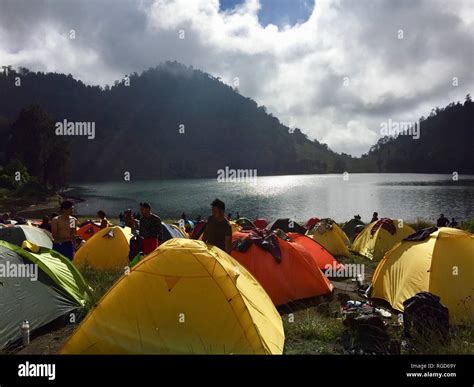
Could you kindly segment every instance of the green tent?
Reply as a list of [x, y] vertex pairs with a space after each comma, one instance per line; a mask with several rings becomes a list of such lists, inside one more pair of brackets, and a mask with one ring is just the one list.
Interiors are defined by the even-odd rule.
[[90, 306], [91, 300], [91, 289], [79, 272], [68, 259], [53, 250], [42, 248], [37, 252], [30, 251], [4, 241], [0, 241], [0, 350], [15, 344], [21, 339], [21, 321], [28, 320], [31, 332], [63, 316], [67, 318], [73, 314], [77, 322], [83, 316]]

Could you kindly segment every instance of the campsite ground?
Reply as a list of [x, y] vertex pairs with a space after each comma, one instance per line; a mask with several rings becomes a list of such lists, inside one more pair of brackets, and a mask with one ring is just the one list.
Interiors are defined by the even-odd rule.
[[[348, 300], [364, 300], [363, 296], [357, 292], [355, 281], [349, 278], [332, 279], [334, 290], [330, 297], [320, 297], [313, 299], [296, 302], [291, 305], [280, 309], [285, 330], [285, 354], [344, 354], [341, 338], [344, 330], [341, 307]], [[17, 348], [12, 352], [19, 354], [56, 354], [74, 330], [74, 325], [63, 325], [52, 323], [42, 329], [33, 337], [29, 346], [25, 348]], [[474, 327], [466, 327], [452, 332], [452, 339], [449, 345], [441, 346], [428, 346], [424, 353], [447, 354], [474, 354]], [[82, 273], [94, 291], [94, 302], [98, 301], [120, 276], [122, 272], [101, 272], [87, 269]], [[363, 264], [365, 269], [365, 282], [369, 281], [378, 263], [356, 255], [352, 255], [348, 258], [339, 258], [342, 264]], [[390, 337], [394, 340], [399, 340], [401, 335], [401, 328], [396, 321], [396, 311], [392, 311], [392, 318], [388, 321]], [[420, 220], [412, 225], [416, 230], [429, 226], [428, 222]], [[92, 217], [81, 217], [79, 221], [87, 220]], [[469, 221], [468, 225], [474, 228], [474, 221]], [[116, 224], [118, 219], [110, 219]]]
[[[288, 307], [280, 308], [284, 325], [286, 338], [285, 343], [285, 354], [335, 354], [344, 354], [341, 338], [344, 328], [341, 312], [341, 304], [349, 300], [365, 300], [357, 291], [355, 283], [349, 278], [333, 281], [334, 291], [330, 297], [320, 297], [295, 303]], [[13, 353], [20, 354], [57, 354], [62, 346], [74, 330], [75, 325], [60, 326], [56, 324], [50, 324], [33, 337], [29, 346], [25, 348], [19, 348]], [[452, 339], [449, 345], [443, 346], [431, 346], [426, 349], [426, 353], [443, 354], [474, 354], [474, 327], [467, 327], [452, 332]], [[83, 274], [95, 291], [95, 303], [100, 299], [120, 276], [122, 272], [99, 272], [87, 268]], [[353, 255], [349, 258], [341, 258], [342, 263], [364, 263], [366, 280], [370, 279], [377, 263], [358, 256]], [[394, 313], [388, 322], [390, 335], [393, 340], [399, 340], [401, 333], [401, 329], [396, 322], [396, 314]]]

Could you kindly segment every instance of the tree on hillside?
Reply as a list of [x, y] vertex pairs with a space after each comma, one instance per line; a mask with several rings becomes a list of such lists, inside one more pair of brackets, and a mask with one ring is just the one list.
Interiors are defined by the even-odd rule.
[[55, 124], [52, 118], [38, 105], [32, 105], [22, 110], [11, 128], [11, 137], [6, 149], [8, 160], [17, 159], [23, 163], [31, 175], [37, 177], [40, 182], [48, 187], [56, 189], [64, 186], [67, 180], [67, 174], [69, 158], [69, 151], [67, 143], [60, 137], [56, 136], [55, 131]]

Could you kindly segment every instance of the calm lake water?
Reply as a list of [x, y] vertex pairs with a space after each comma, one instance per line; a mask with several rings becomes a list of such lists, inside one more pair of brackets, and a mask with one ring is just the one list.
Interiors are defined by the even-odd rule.
[[451, 175], [404, 174], [350, 174], [348, 180], [344, 180], [342, 175], [303, 175], [258, 177], [257, 183], [219, 183], [213, 179], [158, 180], [154, 181], [110, 182], [83, 184], [76, 184], [72, 192], [87, 200], [76, 205], [77, 213], [81, 215], [95, 214], [98, 209], [106, 211], [109, 217], [115, 217], [127, 208], [138, 211], [139, 201], [147, 201], [151, 203], [155, 212], [164, 218], [179, 218], [183, 210], [189, 218], [194, 218], [198, 215], [207, 216], [210, 211], [210, 203], [216, 196], [225, 201], [227, 207], [226, 212], [237, 212], [252, 219], [256, 217], [264, 217], [270, 220], [282, 217], [290, 217], [300, 221], [305, 221], [312, 216], [332, 218], [339, 222], [348, 220], [359, 213], [364, 221], [369, 221], [373, 212], [377, 211], [380, 217], [400, 218], [410, 221], [420, 218], [434, 220], [442, 213], [457, 220], [474, 219], [474, 176], [459, 176], [458, 182], [453, 180]]

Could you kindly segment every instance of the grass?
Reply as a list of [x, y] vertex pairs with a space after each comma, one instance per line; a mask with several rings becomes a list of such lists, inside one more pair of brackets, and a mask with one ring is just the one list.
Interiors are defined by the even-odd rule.
[[469, 220], [461, 222], [461, 229], [468, 231], [472, 233], [474, 233], [474, 219], [470, 220]]
[[93, 291], [92, 297], [93, 295], [92, 303], [96, 304], [102, 297], [112, 286], [121, 276], [124, 273], [123, 270], [109, 271], [98, 271], [93, 269], [89, 266], [85, 266], [81, 268], [81, 272], [88, 284], [92, 287]]
[[340, 342], [340, 337], [343, 330], [342, 320], [332, 317], [319, 316], [314, 309], [307, 309], [296, 313], [283, 316], [284, 328], [286, 337], [284, 354], [342, 354], [342, 346]]
[[[474, 355], [474, 325], [468, 326], [454, 326], [450, 327], [449, 339], [448, 342], [441, 342], [436, 336], [427, 334], [420, 336], [416, 336], [409, 341], [410, 347], [416, 347], [415, 349], [411, 348], [402, 348], [402, 354], [409, 354], [438, 355]], [[401, 338], [402, 329], [400, 329], [396, 334], [400, 340]]]

